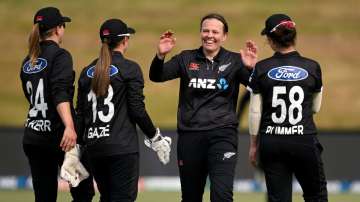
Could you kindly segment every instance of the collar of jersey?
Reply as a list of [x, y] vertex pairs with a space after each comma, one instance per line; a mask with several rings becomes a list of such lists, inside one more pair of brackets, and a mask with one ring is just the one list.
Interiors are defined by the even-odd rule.
[[119, 57], [123, 58], [123, 56], [121, 52], [117, 51], [113, 51], [112, 54], [115, 56], [121, 56]]
[[60, 46], [54, 41], [50, 40], [43, 40], [45, 41], [41, 41], [40, 44], [43, 45], [49, 46], [50, 45], [54, 45], [58, 47]]
[[293, 51], [288, 53], [283, 54], [279, 52], [275, 52], [274, 54], [274, 57], [283, 57], [296, 56], [300, 56], [300, 55], [297, 51]]
[[[212, 59], [217, 62], [221, 61], [225, 54], [226, 50], [222, 47], [220, 47], [220, 49], [219, 53]], [[203, 49], [201, 45], [197, 50], [196, 53], [196, 57], [200, 59], [204, 59], [205, 60], [206, 58], [203, 52]]]

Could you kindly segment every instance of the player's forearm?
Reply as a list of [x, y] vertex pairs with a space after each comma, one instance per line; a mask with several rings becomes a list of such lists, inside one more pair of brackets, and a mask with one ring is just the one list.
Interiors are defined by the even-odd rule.
[[146, 111], [145, 112], [142, 117], [136, 117], [136, 122], [139, 127], [149, 139], [151, 139], [155, 136], [156, 130], [156, 129], [152, 121], [148, 115]]
[[258, 136], [256, 135], [250, 135], [250, 147], [257, 147]]
[[58, 113], [62, 121], [65, 126], [65, 127], [69, 127], [74, 129], [74, 125], [72, 116], [70, 108], [70, 103], [68, 102], [60, 102], [56, 107]]
[[150, 67], [149, 74], [150, 80], [156, 82], [160, 82], [162, 81], [161, 77], [163, 69], [164, 61], [164, 59], [162, 59], [157, 56], [155, 56], [152, 62]]
[[313, 102], [312, 109], [313, 113], [318, 113], [320, 111], [322, 100], [322, 91], [318, 93], [315, 93], [313, 96]]
[[158, 82], [162, 82], [178, 78], [180, 75], [179, 71], [181, 67], [179, 63], [179, 59], [178, 57], [174, 57], [169, 60], [170, 61], [164, 62], [164, 60], [159, 59], [158, 56], [155, 56], [151, 64], [149, 72], [149, 76], [151, 81]]
[[261, 120], [262, 106], [262, 99], [260, 94], [255, 94], [251, 93], [250, 99], [249, 112], [249, 132], [251, 136], [255, 136], [258, 135]]

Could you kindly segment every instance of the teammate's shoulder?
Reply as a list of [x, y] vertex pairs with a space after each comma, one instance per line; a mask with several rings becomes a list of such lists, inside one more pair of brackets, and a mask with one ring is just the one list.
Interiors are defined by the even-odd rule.
[[58, 47], [55, 51], [56, 56], [61, 57], [67, 57], [72, 59], [72, 57], [71, 53], [67, 50], [63, 48]]
[[141, 69], [139, 64], [135, 61], [131, 59], [125, 58], [123, 58], [123, 60], [118, 62], [114, 61], [113, 64], [115, 66], [121, 69], [130, 71], [135, 70]]
[[260, 68], [269, 67], [269, 64], [272, 64], [273, 58], [271, 57], [267, 58], [261, 60], [256, 63], [256, 68]]
[[320, 65], [316, 60], [306, 57], [302, 56], [298, 56], [300, 57], [308, 64], [315, 66], [320, 66]]
[[272, 68], [274, 67], [274, 65], [273, 58], [271, 57], [267, 58], [261, 60], [257, 62], [254, 69], [256, 70], [258, 76], [265, 74]]
[[114, 60], [113, 61], [112, 65], [117, 68], [117, 69], [119, 73], [118, 75], [120, 75], [124, 78], [129, 78], [134, 76], [135, 75], [142, 74], [142, 71], [140, 65], [135, 61], [131, 59], [127, 58], [118, 58]]
[[127, 58], [124, 58], [124, 62], [129, 65], [132, 66], [139, 66], [139, 64], [135, 61], [131, 59]]
[[86, 76], [89, 72], [94, 70], [96, 63], [98, 59], [97, 58], [95, 59], [88, 65], [83, 68], [80, 74], [80, 77], [82, 77]]

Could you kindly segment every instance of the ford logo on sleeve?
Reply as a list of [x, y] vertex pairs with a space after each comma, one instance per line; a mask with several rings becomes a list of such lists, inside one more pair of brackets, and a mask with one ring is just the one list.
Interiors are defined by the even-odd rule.
[[37, 58], [36, 63], [34, 66], [32, 65], [30, 60], [27, 61], [23, 66], [23, 72], [28, 74], [32, 74], [37, 73], [41, 71], [47, 67], [47, 60], [43, 58]]
[[299, 67], [291, 66], [283, 66], [279, 67], [276, 67], [271, 69], [268, 73], [268, 77], [274, 80], [285, 81], [297, 81], [305, 79], [308, 77], [308, 72], [304, 69]]
[[[94, 77], [95, 67], [96, 66], [94, 66], [90, 67], [87, 71], [87, 75], [89, 78], [93, 78]], [[119, 71], [117, 67], [113, 65], [111, 65], [110, 68], [110, 77], [118, 73], [118, 71]]]

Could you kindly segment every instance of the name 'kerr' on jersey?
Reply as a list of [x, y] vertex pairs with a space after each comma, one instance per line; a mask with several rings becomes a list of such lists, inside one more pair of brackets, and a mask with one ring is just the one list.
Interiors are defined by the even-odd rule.
[[70, 53], [58, 46], [58, 44], [52, 41], [43, 41], [40, 43], [41, 53], [37, 59], [35, 65], [32, 65], [28, 57], [25, 58], [22, 64], [20, 72], [20, 76], [22, 83], [22, 87], [24, 94], [28, 101], [29, 105], [28, 114], [25, 123], [25, 129], [24, 144], [58, 144], [62, 135], [64, 127], [62, 122], [56, 110], [56, 106], [62, 102], [68, 102], [72, 104], [74, 89], [73, 82], [74, 84], [75, 73], [73, 70], [73, 65]]
[[294, 51], [286, 54], [276, 53], [271, 57], [258, 62], [250, 78], [248, 89], [254, 93], [261, 93], [263, 101], [260, 129], [260, 133], [264, 134], [281, 135], [303, 135], [316, 133], [316, 127], [313, 120], [312, 103], [313, 94], [322, 91], [322, 79], [320, 66], [317, 62], [307, 58], [302, 57], [298, 52]]

